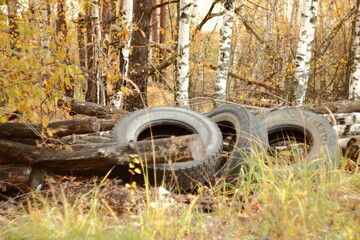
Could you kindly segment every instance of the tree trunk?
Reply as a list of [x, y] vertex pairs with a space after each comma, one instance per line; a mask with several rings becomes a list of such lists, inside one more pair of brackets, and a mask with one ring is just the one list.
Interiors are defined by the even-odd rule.
[[43, 55], [42, 60], [43, 64], [47, 64], [49, 60], [50, 56], [50, 36], [47, 28], [49, 27], [50, 7], [48, 0], [44, 1], [39, 1], [39, 10], [40, 32], [40, 44]]
[[15, 0], [10, 0], [7, 5], [8, 13], [9, 31], [10, 39], [10, 47], [11, 49], [16, 51], [20, 51], [20, 48], [18, 47], [19, 43], [19, 29], [17, 21], [17, 8], [18, 10], [17, 2], [19, 1]]
[[132, 34], [133, 20], [133, 16], [134, 0], [127, 0], [123, 2], [123, 17], [122, 21], [123, 31], [121, 38], [120, 55], [120, 63], [119, 70], [121, 74], [121, 78], [119, 82], [115, 86], [115, 90], [116, 92], [113, 99], [112, 104], [116, 108], [120, 109], [123, 99], [122, 87], [126, 85], [126, 80], [129, 74], [129, 62], [131, 42]]
[[297, 48], [295, 68], [295, 73], [294, 78], [296, 87], [295, 96], [295, 103], [298, 107], [304, 104], [306, 94], [310, 71], [310, 65], [312, 48], [312, 44], [314, 39], [316, 23], [317, 16], [317, 12], [318, 0], [305, 0], [303, 3], [303, 8], [301, 16], [301, 24], [299, 32], [299, 38]]
[[82, 13], [80, 13], [78, 14], [77, 27], [77, 33], [78, 47], [79, 53], [78, 51], [79, 57], [80, 67], [82, 71], [86, 71], [87, 68], [85, 67], [87, 66], [86, 59], [86, 53], [85, 42], [86, 38], [85, 34], [86, 30], [85, 25], [85, 18]]
[[104, 0], [102, 1], [101, 2], [101, 33], [103, 40], [103, 53], [105, 54], [106, 58], [109, 58], [109, 45], [111, 42], [111, 35], [110, 28], [111, 22], [113, 18], [113, 10], [112, 1], [110, 0]]
[[[57, 18], [56, 25], [57, 43], [57, 47], [58, 51], [64, 51], [65, 55], [65, 59], [61, 59], [64, 64], [68, 65], [72, 64], [70, 63], [69, 50], [67, 43], [66, 45], [66, 40], [68, 32], [66, 21], [66, 4], [65, 0], [58, 0], [57, 3]], [[65, 80], [65, 95], [69, 97], [73, 97], [74, 95], [74, 86], [75, 88], [74, 82], [72, 76], [67, 75], [65, 79], [68, 79], [69, 81]]]
[[[166, 42], [167, 20], [166, 15], [166, 7], [165, 5], [160, 7], [160, 20], [159, 39], [159, 43], [163, 46]], [[161, 59], [166, 59], [167, 56], [166, 51], [167, 50], [161, 50]], [[166, 75], [166, 71], [161, 71], [160, 77], [164, 79], [167, 79]], [[165, 2], [163, 1], [165, 0], [161, 0], [161, 3]]]
[[94, 55], [93, 34], [93, 29], [90, 9], [87, 9], [86, 16], [86, 43], [87, 65], [87, 87], [86, 94], [85, 98], [87, 102], [91, 102], [95, 103], [97, 102], [96, 89], [96, 81], [94, 77], [95, 69], [94, 59]]
[[102, 72], [103, 70], [101, 65], [102, 53], [102, 39], [99, 12], [100, 14], [99, 7], [99, 3], [97, 0], [93, 0], [92, 3], [91, 10], [92, 24], [93, 30], [92, 30], [94, 49], [94, 79], [96, 83], [96, 101], [98, 104], [105, 105], [106, 101], [105, 88], [102, 76]]
[[215, 85], [215, 94], [214, 98], [218, 101], [226, 101], [227, 80], [229, 71], [229, 67], [230, 53], [232, 33], [233, 24], [234, 20], [233, 18], [234, 16], [235, 4], [234, 0], [225, 0], [224, 5], [223, 24], [220, 33], [219, 54], [217, 70], [217, 75]]
[[133, 23], [137, 23], [135, 27], [137, 30], [132, 32], [131, 42], [131, 46], [132, 50], [129, 59], [129, 76], [130, 82], [126, 85], [129, 89], [129, 93], [124, 97], [124, 110], [132, 111], [143, 108], [147, 106], [147, 90], [148, 72], [145, 71], [148, 65], [148, 58], [149, 48], [143, 44], [149, 42], [151, 17], [152, 5], [151, 1], [145, 0], [134, 0], [134, 14]]
[[188, 93], [190, 69], [189, 65], [190, 41], [190, 16], [191, 0], [180, 0], [179, 25], [177, 55], [178, 53], [177, 62], [177, 69], [178, 73], [175, 82], [175, 101], [177, 105], [182, 106], [188, 106]]
[[356, 5], [356, 18], [353, 25], [353, 29], [350, 48], [349, 61], [349, 96], [349, 100], [360, 100], [360, 0], [357, 0]]

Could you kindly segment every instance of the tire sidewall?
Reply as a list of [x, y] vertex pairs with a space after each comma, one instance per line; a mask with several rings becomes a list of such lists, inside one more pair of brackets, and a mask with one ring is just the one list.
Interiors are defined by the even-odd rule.
[[216, 108], [206, 114], [218, 124], [222, 122], [229, 122], [234, 126], [236, 133], [236, 141], [233, 143], [235, 147], [228, 158], [228, 161], [222, 169], [220, 170], [222, 175], [226, 175], [237, 176], [244, 164], [244, 163], [251, 153], [260, 153], [267, 150], [268, 141], [267, 140], [267, 134], [266, 130], [262, 125], [259, 119], [256, 118], [252, 113], [248, 111], [243, 107], [231, 104], [227, 104]]
[[[339, 157], [339, 153], [336, 134], [331, 125], [331, 124], [321, 117], [314, 113], [298, 109], [283, 109], [267, 113], [261, 116], [261, 120], [268, 132], [275, 131], [280, 131], [284, 127], [288, 127], [301, 128], [310, 133], [313, 142], [310, 150], [304, 160], [307, 162], [324, 157], [333, 161], [335, 167], [338, 165]], [[303, 167], [303, 163], [299, 162], [290, 166], [294, 167]], [[315, 167], [320, 164], [321, 161], [317, 161], [311, 164]]]
[[[202, 140], [206, 149], [206, 156], [217, 156], [222, 145], [222, 140], [220, 131], [214, 121], [197, 112], [191, 110], [178, 107], [154, 107], [150, 108], [142, 109], [132, 113], [119, 121], [114, 128], [114, 142], [128, 142], [135, 141], [138, 134], [138, 130], [156, 122], [164, 122], [168, 123], [175, 122], [191, 128], [195, 130]], [[192, 161], [167, 164], [157, 164], [156, 167], [160, 170], [178, 170], [202, 164], [208, 161], [206, 157], [205, 159], [197, 159]], [[151, 168], [152, 164], [147, 166]]]

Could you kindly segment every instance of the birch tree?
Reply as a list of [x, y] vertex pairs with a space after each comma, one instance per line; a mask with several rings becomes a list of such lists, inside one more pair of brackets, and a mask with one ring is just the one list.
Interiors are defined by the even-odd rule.
[[122, 100], [122, 96], [123, 96], [121, 87], [124, 85], [124, 79], [128, 78], [129, 66], [129, 59], [131, 40], [132, 32], [133, 10], [133, 0], [127, 0], [123, 2], [123, 9], [124, 11], [122, 19], [123, 30], [122, 41], [123, 45], [120, 49], [120, 72], [122, 76], [122, 80], [116, 85], [116, 93], [113, 99], [112, 103], [116, 108], [120, 108]]
[[231, 39], [232, 35], [233, 21], [235, 5], [235, 0], [225, 0], [224, 5], [223, 23], [222, 27], [220, 31], [219, 54], [217, 69], [217, 75], [215, 85], [215, 99], [219, 101], [225, 101], [226, 99], [227, 78], [229, 70], [230, 53]]
[[354, 22], [353, 31], [351, 41], [349, 63], [349, 100], [360, 100], [360, 0], [357, 0], [356, 5], [356, 18]]
[[92, 45], [88, 52], [88, 58], [89, 62], [88, 67], [90, 71], [90, 77], [88, 81], [88, 87], [86, 95], [86, 100], [89, 101], [94, 102], [105, 105], [106, 101], [105, 97], [105, 89], [102, 77], [102, 68], [100, 64], [100, 61], [102, 57], [102, 51], [101, 47], [102, 39], [100, 27], [100, 18], [99, 3], [97, 0], [93, 0], [90, 9], [90, 13], [91, 19], [91, 23], [88, 27], [88, 34], [87, 36], [89, 45]]
[[312, 48], [312, 44], [314, 39], [316, 24], [317, 14], [318, 0], [305, 0], [303, 3], [303, 7], [301, 15], [301, 21], [299, 33], [299, 40], [298, 40], [296, 57], [294, 78], [296, 87], [295, 94], [295, 104], [298, 106], [303, 105], [308, 84], [309, 77], [311, 56]]
[[177, 78], [175, 84], [175, 102], [180, 106], [188, 106], [188, 91], [190, 70], [189, 66], [190, 42], [190, 16], [191, 0], [180, 0], [179, 22], [178, 41], [177, 53], [178, 57], [177, 60]]

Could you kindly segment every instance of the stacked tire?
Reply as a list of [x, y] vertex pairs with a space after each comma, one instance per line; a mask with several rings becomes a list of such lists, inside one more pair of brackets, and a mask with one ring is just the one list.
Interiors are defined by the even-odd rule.
[[[118, 142], [133, 142], [193, 134], [198, 134], [205, 146], [205, 157], [179, 162], [160, 164], [148, 164], [146, 177], [152, 184], [172, 186], [178, 189], [187, 190], [198, 184], [205, 184], [217, 178], [238, 178], [242, 169], [247, 167], [249, 157], [255, 152], [257, 157], [266, 152], [272, 154], [279, 145], [291, 145], [294, 141], [307, 145], [303, 160], [284, 165], [286, 168], [305, 167], [305, 163], [324, 156], [328, 159], [332, 166], [337, 166], [339, 159], [336, 135], [330, 124], [319, 116], [312, 113], [295, 109], [280, 110], [267, 113], [258, 117], [254, 115], [241, 106], [233, 104], [227, 104], [218, 107], [204, 115], [188, 109], [177, 107], [154, 107], [135, 111], [118, 121], [113, 130], [113, 141]], [[313, 167], [319, 167], [315, 160]], [[285, 141], [291, 139], [291, 142]]]

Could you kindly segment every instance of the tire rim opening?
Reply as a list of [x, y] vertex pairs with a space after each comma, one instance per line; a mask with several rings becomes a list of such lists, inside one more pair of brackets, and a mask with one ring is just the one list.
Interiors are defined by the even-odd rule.
[[148, 140], [157, 139], [169, 138], [175, 136], [183, 136], [192, 134], [196, 134], [197, 132], [191, 127], [182, 123], [164, 123], [164, 121], [160, 122], [162, 123], [151, 123], [144, 126], [140, 128], [136, 135], [135, 141], [144, 141]]
[[313, 138], [309, 131], [301, 127], [289, 125], [290, 126], [283, 126], [279, 128], [268, 129], [269, 148], [268, 152], [271, 157], [279, 164], [284, 165], [291, 165], [295, 163], [300, 158], [306, 157], [309, 153], [313, 145]]
[[234, 124], [228, 121], [219, 121], [221, 122], [217, 122], [217, 124], [222, 134], [223, 138], [223, 151], [226, 152], [232, 152], [236, 143], [237, 136], [235, 126]]

